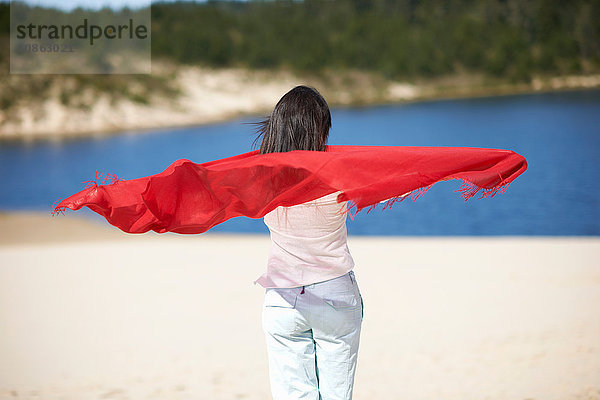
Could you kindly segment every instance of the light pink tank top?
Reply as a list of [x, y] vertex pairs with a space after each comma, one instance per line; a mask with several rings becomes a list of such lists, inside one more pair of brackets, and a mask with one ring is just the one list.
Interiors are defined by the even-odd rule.
[[264, 216], [264, 221], [270, 230], [271, 242], [271, 248], [267, 265], [267, 271], [254, 282], [266, 288], [273, 287], [296, 287], [324, 281], [338, 277], [350, 271], [355, 266], [347, 245], [346, 214], [347, 208], [347, 202], [337, 203], [336, 199], [339, 191], [313, 201], [290, 207], [279, 207]]

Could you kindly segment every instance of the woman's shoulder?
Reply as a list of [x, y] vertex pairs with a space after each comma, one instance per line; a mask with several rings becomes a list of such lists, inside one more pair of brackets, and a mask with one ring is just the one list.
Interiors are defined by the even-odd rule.
[[287, 215], [288, 212], [292, 212], [295, 215], [305, 215], [317, 212], [320, 214], [325, 211], [338, 214], [346, 210], [347, 202], [345, 201], [338, 203], [337, 198], [341, 191], [338, 191], [307, 202], [292, 206], [286, 207], [280, 206], [265, 215], [265, 220], [270, 220], [281, 217], [281, 215]]
[[338, 195], [342, 192], [338, 191], [321, 197], [315, 200], [306, 203], [304, 204], [323, 205], [327, 205], [338, 204], [337, 199]]

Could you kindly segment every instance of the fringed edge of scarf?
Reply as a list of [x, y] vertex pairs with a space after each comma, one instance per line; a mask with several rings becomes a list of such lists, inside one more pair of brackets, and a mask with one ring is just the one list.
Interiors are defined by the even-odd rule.
[[[475, 196], [477, 193], [481, 192], [479, 199], [489, 197], [493, 197], [498, 193], [505, 193], [513, 179], [505, 179], [499, 174], [501, 181], [495, 186], [491, 188], [485, 188], [477, 185], [464, 178], [455, 178], [461, 180], [461, 186], [453, 192], [459, 192], [461, 197], [466, 201]], [[405, 194], [393, 197], [389, 199], [363, 208], [367, 208], [367, 214], [371, 211], [375, 209], [381, 204], [383, 204], [382, 210], [386, 210], [391, 209], [394, 204], [410, 198], [413, 202], [424, 195], [434, 184], [447, 179], [444, 179], [422, 187], [417, 188]], [[94, 187], [112, 185], [125, 180], [119, 178], [117, 174], [108, 174], [102, 179], [102, 173], [96, 172], [94, 180], [80, 182], [86, 184], [83, 190]], [[358, 213], [363, 210], [357, 208], [356, 202], [350, 199], [348, 203], [347, 212], [352, 221]], [[51, 216], [64, 215], [68, 207], [64, 206], [54, 206], [64, 199], [60, 198], [52, 204], [53, 211], [51, 212]], [[100, 178], [102, 180], [99, 184]]]
[[[124, 180], [120, 178], [119, 179], [118, 174], [114, 174], [108, 173], [102, 178], [103, 173], [99, 173], [96, 171], [94, 180], [91, 180], [80, 182], [86, 186], [81, 190], [85, 190], [93, 187], [97, 188], [99, 186], [106, 186], [115, 184], [119, 182]], [[53, 217], [57, 215], [64, 215], [68, 207], [64, 206], [56, 206], [57, 202], [59, 205], [63, 200], [63, 198], [60, 198], [54, 202], [52, 206], [53, 211], [50, 213]], [[102, 179], [102, 181], [99, 180]]]
[[[494, 197], [498, 193], [505, 193], [513, 180], [504, 180], [500, 175], [501, 182], [491, 188], [485, 188], [477, 185], [464, 178], [460, 178], [461, 186], [453, 192], [459, 192], [461, 197], [466, 201], [473, 197], [478, 193], [481, 192], [479, 199], [490, 197]], [[393, 197], [389, 199], [363, 208], [367, 208], [366, 214], [383, 204], [382, 210], [386, 210], [391, 209], [394, 204], [410, 198], [413, 202], [424, 195], [434, 184], [441, 181], [437, 181], [432, 184], [415, 189], [403, 195]], [[347, 210], [348, 216], [353, 220], [362, 209], [358, 209], [355, 201], [349, 199]]]

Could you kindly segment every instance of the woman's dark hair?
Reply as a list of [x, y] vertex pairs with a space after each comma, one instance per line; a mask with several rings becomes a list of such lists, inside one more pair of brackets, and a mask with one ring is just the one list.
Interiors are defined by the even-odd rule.
[[325, 151], [327, 141], [331, 124], [331, 116], [329, 108], [325, 100], [315, 88], [304, 86], [297, 86], [285, 94], [276, 105], [271, 115], [264, 120], [258, 123], [256, 142], [262, 137], [260, 153], [286, 152], [294, 150], [302, 150]]

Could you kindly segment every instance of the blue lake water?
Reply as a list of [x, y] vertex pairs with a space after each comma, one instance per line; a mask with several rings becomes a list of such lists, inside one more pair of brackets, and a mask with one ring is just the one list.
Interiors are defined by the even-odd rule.
[[[401, 105], [332, 109], [333, 125], [330, 144], [431, 146], [461, 146], [510, 149], [526, 157], [530, 168], [513, 183], [505, 193], [484, 199], [474, 198], [466, 202], [454, 190], [459, 188], [460, 181], [439, 182], [415, 202], [407, 200], [387, 210], [362, 211], [348, 225], [348, 233], [362, 235], [600, 235], [600, 91], [584, 91], [425, 102]], [[0, 144], [0, 211], [21, 210], [50, 211], [54, 201], [83, 189], [82, 182], [94, 178], [96, 172], [116, 173], [125, 180], [160, 172], [176, 159], [186, 158], [199, 163], [249, 151], [254, 137], [253, 127], [245, 123], [257, 121], [260, 117], [248, 117], [231, 122], [184, 128], [158, 130], [145, 134], [129, 133], [103, 138], [94, 138], [54, 143]], [[261, 219], [236, 218], [212, 229], [221, 232], [268, 232]], [[77, 212], [91, 217], [91, 212]]]

